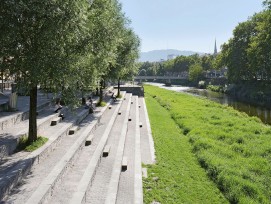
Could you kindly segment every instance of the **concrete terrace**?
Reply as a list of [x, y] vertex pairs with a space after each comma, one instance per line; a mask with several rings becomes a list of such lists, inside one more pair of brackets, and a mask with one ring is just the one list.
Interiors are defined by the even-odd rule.
[[0, 113], [2, 128], [0, 134], [1, 157], [0, 178], [0, 193], [1, 203], [98, 203], [119, 203], [143, 203], [142, 174], [141, 163], [152, 164], [155, 160], [152, 136], [144, 98], [122, 90], [122, 98], [114, 102], [110, 99], [111, 93], [105, 94], [106, 107], [96, 107], [93, 114], [89, 114], [87, 109], [80, 107], [73, 112], [64, 108], [66, 119], [58, 121], [53, 127], [50, 123], [54, 120], [58, 120], [58, 114], [52, 113], [51, 98], [40, 96], [39, 103], [38, 132], [50, 140], [44, 146], [33, 152], [14, 152], [16, 142], [21, 135], [26, 133], [28, 128], [27, 99], [23, 97], [18, 103], [20, 110], [14, 113], [10, 112]]

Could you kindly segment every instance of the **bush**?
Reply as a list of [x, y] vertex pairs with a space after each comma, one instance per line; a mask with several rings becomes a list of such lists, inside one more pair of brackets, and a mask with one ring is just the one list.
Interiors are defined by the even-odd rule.
[[209, 85], [208, 84], [207, 89], [215, 92], [219, 92], [224, 93], [224, 89], [223, 86]]
[[205, 81], [199, 81], [198, 86], [201, 90], [202, 89], [206, 88], [206, 84]]

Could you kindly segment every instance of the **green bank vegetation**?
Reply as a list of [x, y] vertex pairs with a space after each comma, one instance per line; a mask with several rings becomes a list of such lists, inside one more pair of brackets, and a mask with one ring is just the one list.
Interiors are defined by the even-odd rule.
[[[145, 85], [146, 99], [153, 132], [158, 163], [149, 168], [149, 173], [159, 177], [158, 183], [153, 181], [151, 176], [144, 182], [145, 198], [147, 203], [153, 199], [163, 203], [223, 203], [228, 202], [222, 199], [217, 192], [218, 189], [230, 203], [270, 203], [271, 193], [271, 163], [271, 130], [270, 126], [264, 125], [258, 118], [250, 117], [231, 108], [205, 99], [196, 97], [186, 94], [169, 91], [155, 87]], [[208, 185], [205, 174], [195, 172], [200, 166], [213, 183]], [[160, 187], [166, 189], [165, 192], [159, 191]], [[194, 156], [198, 162], [192, 163]], [[215, 183], [216, 187], [212, 187]], [[156, 104], [159, 103], [160, 107]]]
[[28, 141], [28, 137], [26, 136], [24, 136], [20, 138], [19, 141], [17, 148], [17, 151], [21, 151], [23, 150], [28, 152], [32, 152], [45, 144], [48, 140], [48, 138], [40, 136], [38, 136], [37, 140], [35, 142], [31, 143]]
[[144, 203], [148, 204], [153, 201], [157, 201], [161, 203], [170, 203], [174, 204], [179, 203], [227, 203], [227, 201], [219, 191], [213, 182], [210, 181], [205, 171], [199, 166], [196, 158], [192, 152], [192, 148], [189, 142], [189, 138], [185, 136], [180, 128], [179, 128], [171, 117], [169, 112], [164, 108], [153, 98], [147, 92], [146, 101], [151, 124], [153, 137], [154, 137], [157, 163], [154, 165], [147, 165], [148, 171], [148, 178], [144, 179]]

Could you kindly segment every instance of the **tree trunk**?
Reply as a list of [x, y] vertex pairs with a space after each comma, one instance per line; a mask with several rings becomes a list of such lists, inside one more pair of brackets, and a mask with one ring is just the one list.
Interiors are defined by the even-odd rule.
[[86, 105], [86, 98], [84, 96], [84, 92], [85, 91], [81, 90], [81, 97], [82, 99], [81, 103], [82, 105]]
[[106, 87], [106, 83], [104, 79], [103, 81], [103, 87], [105, 90]]
[[2, 82], [1, 91], [3, 94], [4, 90], [4, 70], [2, 68], [1, 75]]
[[118, 78], [118, 93], [117, 95], [119, 98], [120, 94], [120, 78]]
[[100, 83], [100, 87], [99, 100], [100, 104], [103, 100], [103, 91], [102, 87], [103, 83], [103, 80], [101, 80]]
[[97, 96], [99, 96], [99, 88], [97, 86], [95, 94]]
[[35, 85], [36, 86], [32, 86], [30, 90], [30, 102], [29, 119], [29, 127], [28, 138], [28, 142], [31, 143], [37, 140], [37, 122], [36, 118], [37, 114], [36, 115], [37, 107], [37, 86]]

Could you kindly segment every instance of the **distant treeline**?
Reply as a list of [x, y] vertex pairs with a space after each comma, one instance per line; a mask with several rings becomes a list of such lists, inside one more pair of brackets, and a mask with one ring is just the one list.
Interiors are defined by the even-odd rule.
[[216, 57], [217, 56], [208, 54], [201, 56], [197, 54], [193, 54], [195, 55], [187, 56], [179, 56], [174, 59], [169, 60], [161, 62], [145, 62], [140, 64], [140, 68], [139, 75], [164, 76], [162, 75], [179, 75], [186, 76], [189, 80], [193, 82], [197, 82], [200, 80], [204, 79], [208, 73], [212, 73], [211, 70], [218, 70], [221, 68], [217, 67]]

